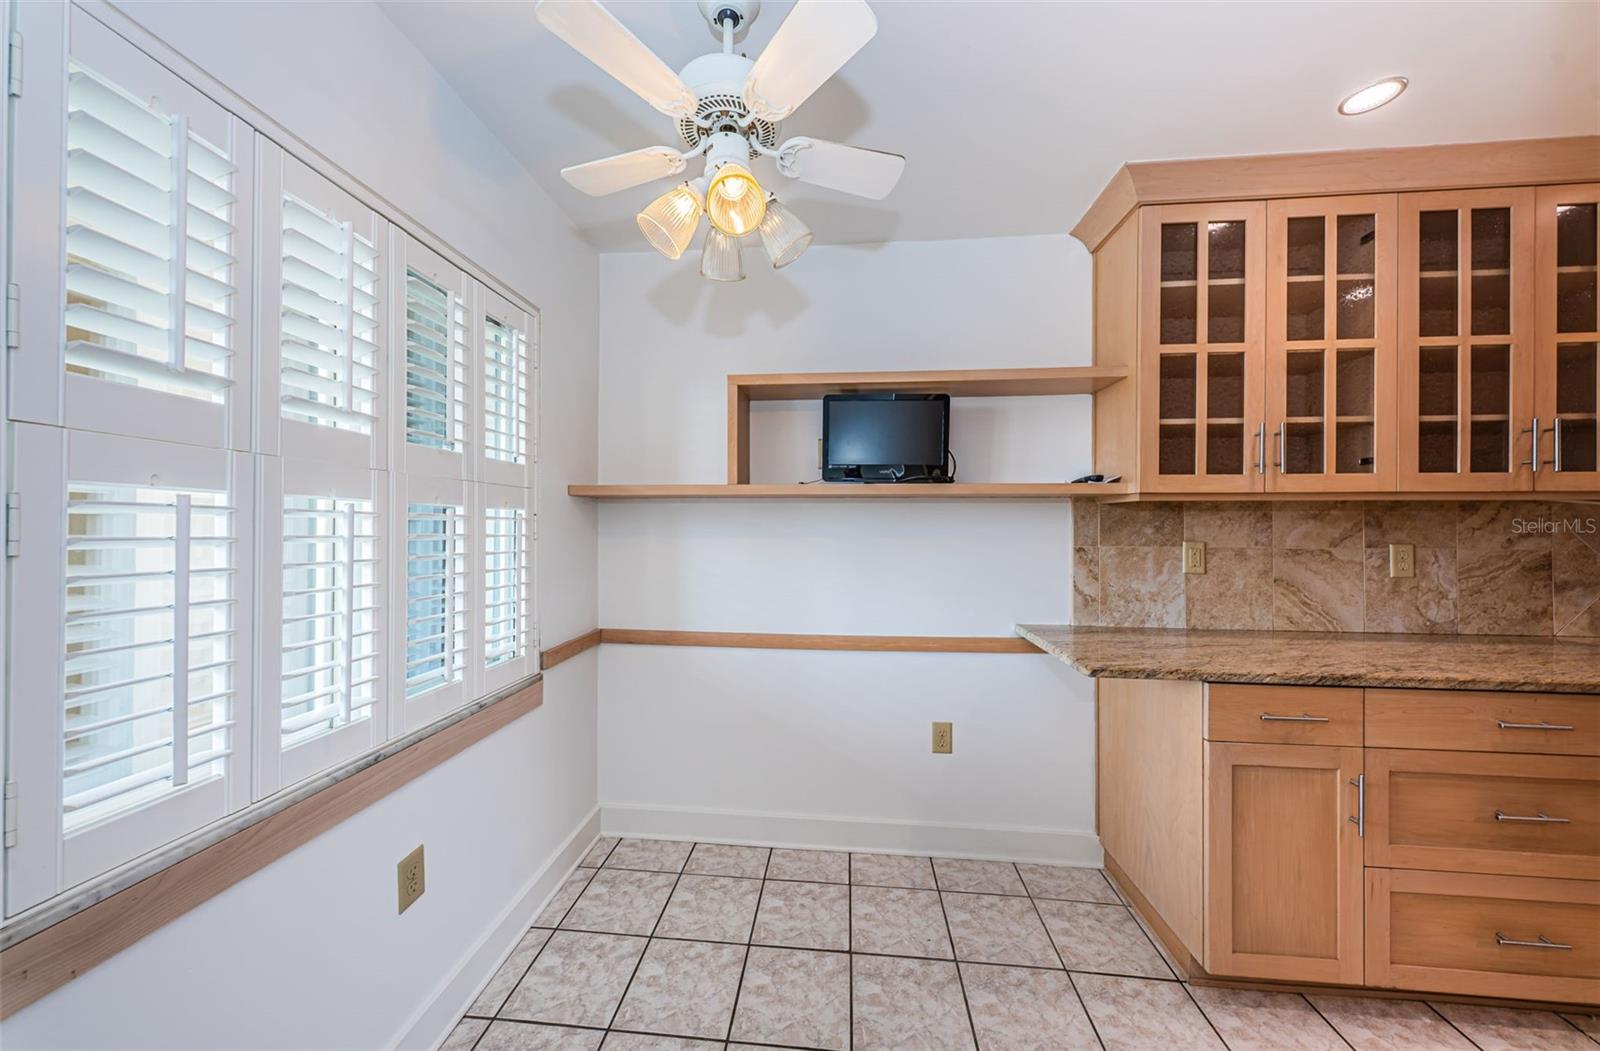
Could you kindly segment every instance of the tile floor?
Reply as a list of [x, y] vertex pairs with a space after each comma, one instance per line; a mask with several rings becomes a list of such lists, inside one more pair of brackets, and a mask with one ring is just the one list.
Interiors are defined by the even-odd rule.
[[595, 844], [446, 1040], [443, 1051], [690, 1051], [768, 1047], [832, 1050], [1166, 1049], [1443, 1051], [1447, 1049], [1600, 1049], [1600, 1024], [1595, 1017], [1412, 1001], [1217, 990], [1180, 983], [1163, 955], [1098, 870], [1004, 862], [764, 848], [656, 840], [602, 838]]

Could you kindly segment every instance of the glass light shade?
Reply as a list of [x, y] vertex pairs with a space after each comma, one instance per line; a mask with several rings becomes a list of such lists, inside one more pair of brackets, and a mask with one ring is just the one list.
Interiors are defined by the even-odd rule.
[[766, 207], [766, 195], [761, 186], [747, 168], [735, 162], [729, 162], [718, 168], [706, 193], [706, 211], [711, 224], [726, 234], [737, 238], [755, 231], [762, 218]]
[[1407, 77], [1393, 76], [1377, 82], [1353, 93], [1340, 102], [1338, 109], [1341, 114], [1351, 116], [1367, 113], [1389, 103], [1399, 96], [1408, 86]]
[[736, 282], [744, 279], [741, 251], [739, 241], [713, 226], [708, 229], [702, 252], [701, 275], [709, 280], [725, 282]]
[[771, 197], [759, 225], [760, 236], [767, 255], [774, 268], [782, 268], [797, 259], [810, 245], [815, 236], [809, 227], [792, 212], [775, 199]]
[[699, 221], [702, 205], [700, 196], [689, 183], [684, 183], [660, 196], [636, 216], [638, 226], [651, 246], [673, 261], [680, 258], [691, 242]]

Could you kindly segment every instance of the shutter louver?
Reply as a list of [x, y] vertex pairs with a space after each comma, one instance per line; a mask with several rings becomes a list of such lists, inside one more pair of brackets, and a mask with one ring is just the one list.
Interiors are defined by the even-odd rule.
[[466, 661], [467, 637], [465, 508], [441, 504], [408, 504], [406, 528], [406, 609], [405, 696], [409, 698], [463, 679]]
[[179, 787], [225, 775], [233, 717], [234, 575], [235, 571], [234, 512], [219, 493], [71, 483], [68, 488], [65, 590], [66, 597], [63, 760], [63, 828], [69, 834], [106, 816], [149, 802]]
[[463, 351], [461, 305], [458, 297], [409, 266], [406, 270], [406, 443], [453, 452], [460, 452], [465, 420], [465, 363]]
[[524, 656], [528, 646], [528, 570], [526, 512], [521, 508], [489, 507], [485, 514], [484, 658], [486, 668]]
[[74, 62], [68, 82], [66, 221], [66, 363], [69, 371], [218, 403], [231, 383], [232, 327], [233, 164], [221, 151], [190, 131], [183, 115], [163, 116]]
[[487, 315], [484, 320], [484, 372], [485, 456], [515, 464], [525, 464], [527, 456], [527, 395], [528, 362], [526, 334]]

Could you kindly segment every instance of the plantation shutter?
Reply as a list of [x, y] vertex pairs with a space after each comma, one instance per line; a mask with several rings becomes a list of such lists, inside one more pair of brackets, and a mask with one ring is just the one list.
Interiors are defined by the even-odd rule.
[[466, 668], [468, 611], [466, 507], [440, 503], [411, 503], [406, 506], [406, 579], [404, 691], [407, 700], [463, 680]]
[[461, 451], [466, 413], [465, 367], [462, 325], [464, 321], [459, 294], [410, 265], [405, 270], [406, 301], [405, 436], [407, 444], [456, 453]]
[[524, 464], [527, 460], [528, 416], [528, 354], [526, 333], [490, 314], [484, 316], [484, 451], [487, 458], [513, 464]]
[[526, 657], [529, 643], [529, 582], [527, 512], [521, 507], [487, 506], [484, 516], [484, 665], [488, 668]]

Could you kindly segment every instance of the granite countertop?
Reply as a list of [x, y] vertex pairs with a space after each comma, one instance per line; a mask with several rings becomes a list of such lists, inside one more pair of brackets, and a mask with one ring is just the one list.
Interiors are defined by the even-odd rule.
[[1600, 693], [1600, 641], [1530, 637], [1418, 635], [1116, 628], [1029, 624], [1016, 626], [1016, 633], [1084, 674], [1095, 677], [1169, 679], [1303, 685], [1538, 691], [1564, 693]]

